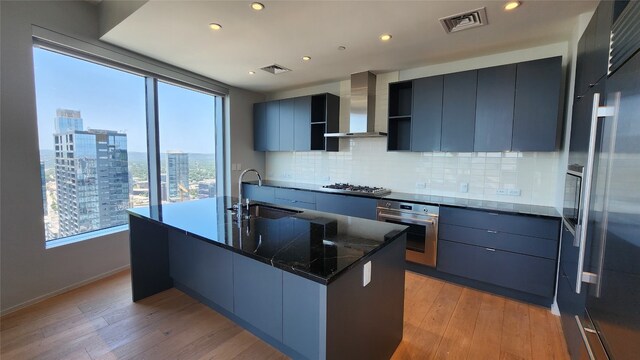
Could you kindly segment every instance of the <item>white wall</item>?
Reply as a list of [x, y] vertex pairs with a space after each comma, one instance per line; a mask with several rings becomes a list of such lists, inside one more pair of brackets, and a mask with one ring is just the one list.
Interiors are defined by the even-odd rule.
[[[440, 152], [418, 153], [386, 152], [386, 138], [342, 139], [339, 153], [312, 152], [288, 152], [266, 153], [266, 172], [269, 179], [319, 184], [342, 182], [388, 187], [395, 191], [462, 197], [478, 199], [556, 206], [559, 191], [566, 163], [562, 164], [562, 151], [543, 153], [518, 153], [514, 152], [496, 153], [444, 153]], [[387, 132], [388, 83], [396, 81], [411, 79], [555, 56], [563, 56], [563, 69], [568, 69], [570, 59], [568, 41], [536, 47], [506, 52], [452, 62], [380, 74], [377, 76], [375, 130]], [[332, 93], [341, 97], [340, 120], [340, 129], [345, 132], [348, 128], [350, 89], [350, 80], [267, 94], [269, 100], [326, 92]], [[520, 196], [496, 195], [497, 188], [522, 190]], [[469, 191], [465, 193], [459, 191], [461, 183], [468, 183]]]
[[[261, 102], [265, 99], [264, 95], [251, 92], [235, 88], [232, 88], [229, 95], [229, 110], [227, 114], [230, 118], [231, 127], [229, 133], [230, 142], [228, 140], [230, 158], [227, 172], [230, 176], [227, 181], [225, 193], [237, 196], [238, 189], [237, 186], [238, 178], [242, 170], [252, 168], [258, 170], [261, 174], [265, 174], [265, 156], [263, 152], [259, 152], [253, 151], [253, 103]], [[241, 170], [230, 171], [230, 164], [240, 164]], [[256, 175], [251, 174], [251, 179]]]
[[[1, 69], [0, 178], [0, 312], [5, 313], [26, 304], [128, 266], [129, 262], [128, 232], [119, 233], [45, 250], [40, 177], [39, 156], [32, 51], [32, 24], [82, 40], [99, 44], [98, 29], [99, 20], [98, 5], [85, 1], [0, 1], [0, 29], [1, 41], [0, 64]], [[229, 156], [236, 161], [263, 169], [264, 154], [252, 152], [252, 144], [246, 136], [250, 133], [252, 116], [250, 104], [264, 98], [260, 95], [238, 89], [230, 88], [230, 94], [227, 99], [228, 141]]]

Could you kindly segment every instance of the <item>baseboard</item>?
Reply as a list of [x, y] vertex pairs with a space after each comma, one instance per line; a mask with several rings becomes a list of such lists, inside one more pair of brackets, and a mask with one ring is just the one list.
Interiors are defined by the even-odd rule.
[[48, 299], [61, 294], [78, 288], [101, 279], [108, 277], [112, 275], [130, 268], [130, 265], [126, 265], [109, 271], [79, 282], [73, 284], [46, 294], [39, 296], [35, 298], [21, 303], [4, 310], [0, 311], [0, 316], [4, 316], [8, 314]]

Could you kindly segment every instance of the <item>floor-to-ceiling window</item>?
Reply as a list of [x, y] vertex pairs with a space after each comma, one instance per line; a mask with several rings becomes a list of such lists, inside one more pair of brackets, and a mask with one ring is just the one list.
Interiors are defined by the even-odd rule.
[[214, 118], [215, 103], [215, 96], [201, 92], [163, 82], [158, 82], [158, 115], [159, 121], [161, 174], [162, 184], [161, 189], [163, 202], [173, 202], [213, 197], [216, 193], [216, 164], [215, 123], [210, 120]]
[[[65, 240], [77, 241], [100, 235], [107, 231], [120, 231], [126, 229], [127, 221], [126, 209], [161, 202], [183, 201], [216, 196], [216, 153], [219, 145], [216, 140], [216, 127], [221, 125], [221, 115], [215, 109], [219, 95], [190, 87], [186, 84], [178, 85], [160, 81], [152, 74], [143, 74], [95, 59], [88, 60], [65, 53], [34, 46], [34, 62], [40, 155], [40, 164], [46, 241]], [[158, 83], [156, 97], [148, 97], [148, 79]], [[160, 154], [160, 168], [149, 165], [149, 154]], [[158, 114], [150, 117], [148, 108], [158, 109]], [[157, 134], [149, 129], [159, 129], [159, 139], [149, 140]], [[153, 188], [161, 190], [157, 197], [149, 192]], [[155, 122], [154, 126], [149, 127], [149, 121]], [[150, 169], [160, 174], [149, 174]]]

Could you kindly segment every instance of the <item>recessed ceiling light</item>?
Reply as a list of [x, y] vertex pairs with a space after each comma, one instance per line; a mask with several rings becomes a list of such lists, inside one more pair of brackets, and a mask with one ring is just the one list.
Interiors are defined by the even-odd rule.
[[307, 61], [311, 60], [311, 57], [309, 56], [304, 56], [303, 55], [302, 60]]
[[520, 6], [521, 4], [521, 2], [519, 1], [510, 1], [505, 4], [504, 9], [508, 11], [513, 10]]
[[222, 28], [222, 26], [220, 24], [216, 23], [210, 23], [209, 26], [212, 30], [221, 30]]
[[392, 37], [392, 35], [388, 34], [383, 34], [381, 35], [380, 35], [379, 39], [382, 41], [387, 41], [391, 39]]
[[261, 3], [257, 2], [253, 2], [252, 4], [251, 2], [251, 8], [254, 10], [258, 11], [263, 10], [265, 6]]
[[250, 75], [254, 75], [255, 73], [255, 71], [249, 71], [248, 74]]

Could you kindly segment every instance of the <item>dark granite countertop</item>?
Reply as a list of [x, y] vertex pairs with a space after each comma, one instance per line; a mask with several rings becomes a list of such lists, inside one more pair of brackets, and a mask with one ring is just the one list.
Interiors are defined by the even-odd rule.
[[[351, 196], [361, 196], [379, 199], [384, 199], [411, 202], [430, 205], [450, 206], [504, 213], [529, 215], [556, 218], [561, 218], [559, 212], [553, 207], [506, 202], [485, 200], [479, 200], [464, 198], [430, 195], [395, 192], [384, 196], [378, 196], [366, 194], [359, 195], [351, 194], [344, 194]], [[336, 192], [324, 191], [321, 185], [290, 182], [269, 180], [264, 180], [262, 185], [272, 187], [287, 188], [336, 194]], [[257, 185], [257, 181], [246, 181], [245, 183]]]
[[267, 212], [243, 220], [239, 226], [229, 208], [234, 201], [228, 197], [219, 197], [171, 204], [129, 209], [131, 215], [152, 221], [273, 266], [323, 284], [329, 284], [340, 275], [399, 237], [408, 227], [393, 224], [314, 211], [288, 208], [298, 212], [276, 219]]

